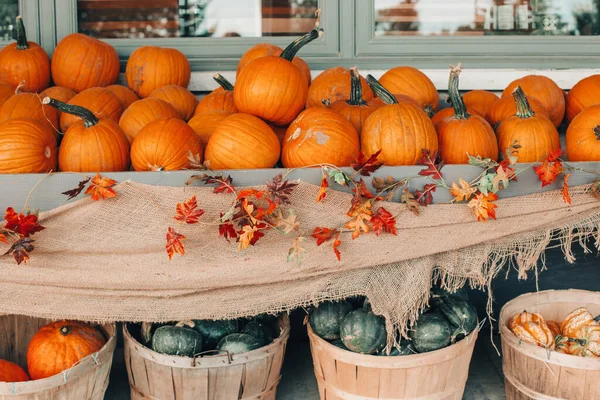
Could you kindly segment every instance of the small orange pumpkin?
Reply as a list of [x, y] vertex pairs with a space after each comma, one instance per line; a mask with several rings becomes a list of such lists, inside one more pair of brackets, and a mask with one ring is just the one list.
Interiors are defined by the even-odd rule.
[[206, 148], [205, 159], [211, 169], [244, 169], [271, 168], [277, 163], [280, 153], [280, 147], [279, 142], [275, 134], [268, 124], [258, 118], [248, 114], [238, 113], [229, 116], [223, 120], [210, 137]]
[[[517, 114], [517, 105], [513, 97], [503, 97], [492, 105], [485, 117], [486, 119], [494, 129], [497, 129], [498, 125], [504, 120]], [[549, 115], [544, 105], [540, 101], [533, 97], [527, 96], [528, 103], [537, 117], [542, 117], [550, 120]]]
[[468, 111], [470, 108], [472, 112], [476, 113], [481, 116], [486, 116], [488, 112], [494, 104], [496, 102], [500, 99], [495, 93], [489, 91], [483, 90], [471, 90], [462, 96], [464, 102]]
[[115, 49], [107, 43], [92, 37], [78, 33], [74, 33], [66, 36], [60, 41], [54, 50], [51, 61], [51, 73], [55, 85], [67, 87], [79, 92], [92, 87], [104, 87], [114, 84], [117, 80], [120, 70], [120, 64], [119, 57]]
[[57, 321], [44, 326], [34, 335], [29, 344], [27, 352], [27, 364], [31, 379], [43, 379], [60, 373], [70, 368], [77, 362], [89, 355], [98, 352], [106, 344], [106, 340], [101, 332], [95, 328], [85, 323], [74, 321]]
[[191, 127], [179, 118], [166, 118], [162, 117], [148, 123], [136, 136], [131, 147], [131, 160], [135, 171], [161, 171], [178, 170], [190, 168], [190, 156], [202, 161], [203, 147], [199, 138]]
[[573, 121], [578, 114], [589, 107], [600, 104], [600, 74], [595, 74], [581, 80], [576, 84], [572, 88], [567, 95], [566, 100], [566, 117], [568, 121]]
[[[553, 123], [545, 117], [541, 117], [534, 113], [530, 106], [527, 98], [519, 86], [517, 87], [513, 95], [517, 106], [517, 111], [516, 115], [502, 121], [497, 129], [498, 143], [500, 149], [503, 153], [516, 141], [521, 146], [512, 155], [517, 156], [519, 162], [534, 162], [539, 161], [551, 151], [560, 148], [559, 135]], [[511, 155], [505, 154], [505, 159]]]
[[584, 110], [573, 119], [566, 131], [566, 150], [569, 161], [600, 161], [600, 104], [590, 107]]
[[37, 93], [47, 88], [50, 84], [50, 58], [43, 48], [36, 43], [27, 40], [24, 25], [21, 16], [16, 16], [16, 43], [12, 43], [7, 45], [0, 50], [0, 81], [16, 86], [20, 86], [22, 90]]
[[459, 76], [462, 71], [460, 64], [456, 67], [451, 67], [449, 83], [449, 95], [454, 111], [454, 115], [441, 120], [436, 126], [441, 154], [442, 158], [446, 164], [469, 164], [469, 155], [498, 160], [498, 145], [493, 129], [485, 119], [479, 116], [469, 114], [459, 92]]
[[143, 46], [136, 49], [129, 57], [126, 68], [126, 78], [128, 87], [135, 91], [142, 98], [148, 97], [154, 90], [163, 86], [172, 85], [177, 85], [188, 88], [187, 87], [191, 78], [191, 70], [189, 62], [183, 53], [176, 49], [153, 46]]
[[50, 97], [58, 100], [63, 102], [67, 102], [73, 97], [77, 94], [74, 90], [66, 87], [56, 86], [52, 86], [40, 93], [39, 97], [42, 99], [45, 97]]
[[199, 102], [193, 115], [209, 112], [218, 112], [235, 113], [238, 111], [234, 101], [234, 97], [233, 93], [234, 87], [229, 81], [217, 72], [212, 78], [221, 86], [214, 90], [203, 98]]
[[181, 119], [188, 121], [194, 114], [196, 107], [198, 104], [198, 100], [194, 94], [187, 89], [177, 85], [168, 85], [157, 89], [152, 92], [149, 97], [159, 98], [170, 104], [179, 112]]
[[576, 309], [566, 316], [561, 325], [561, 329], [562, 335], [571, 338], [579, 338], [581, 329], [585, 326], [592, 325], [599, 325], [590, 312], [584, 307], [581, 307]]
[[529, 313], [525, 311], [514, 316], [509, 323], [509, 326], [511, 330], [517, 337], [523, 341], [547, 348], [554, 349], [555, 345], [554, 336], [540, 313]]
[[[315, 78], [308, 90], [306, 108], [315, 107], [325, 107], [324, 103], [332, 104], [341, 100], [349, 100], [351, 93], [351, 71], [340, 66], [325, 70]], [[361, 88], [364, 101], [368, 101], [374, 98], [374, 94], [365, 79], [361, 76]]]
[[0, 83], [0, 107], [7, 100], [15, 94], [15, 92], [16, 88], [9, 84], [4, 83]]
[[539, 75], [529, 75], [511, 82], [503, 92], [501, 97], [509, 97], [519, 85], [525, 94], [539, 100], [545, 107], [553, 124], [557, 127], [562, 123], [565, 113], [565, 99], [563, 90], [552, 80], [547, 77]]
[[[278, 46], [267, 43], [259, 43], [247, 50], [239, 61], [236, 72], [236, 77], [239, 76], [240, 72], [251, 62], [256, 59], [267, 56], [279, 56], [283, 50]], [[310, 85], [311, 79], [311, 72], [307, 63], [301, 57], [294, 57], [292, 62], [303, 74], [307, 80]]]
[[206, 112], [198, 114], [193, 117], [188, 121], [188, 125], [192, 128], [199, 137], [203, 145], [206, 146], [208, 142], [211, 135], [216, 129], [231, 113], [225, 112]]
[[434, 115], [438, 108], [439, 104], [439, 95], [433, 83], [424, 73], [417, 69], [409, 66], [400, 66], [391, 69], [382, 75], [379, 81], [382, 86], [392, 93], [404, 94], [415, 99], [429, 116]]
[[0, 174], [41, 173], [45, 173], [57, 170], [57, 146], [56, 137], [52, 131], [45, 125], [33, 119], [27, 119], [17, 118], [0, 123]]
[[0, 122], [18, 118], [26, 118], [33, 119], [45, 125], [58, 137], [59, 120], [57, 111], [51, 107], [42, 104], [42, 98], [34, 93], [17, 93], [8, 99], [0, 108]]
[[[68, 101], [68, 104], [82, 107], [87, 109], [93, 113], [98, 119], [110, 119], [117, 123], [123, 112], [123, 107], [119, 98], [110, 91], [105, 88], [99, 87], [94, 87], [82, 91]], [[76, 122], [82, 119], [75, 115], [67, 113], [62, 113], [60, 117], [60, 128], [65, 133], [71, 125]]]
[[119, 124], [129, 141], [131, 143], [140, 131], [149, 123], [159, 118], [180, 118], [180, 113], [170, 104], [163, 100], [156, 98], [149, 97], [137, 101], [133, 103], [124, 111], [119, 120]]
[[600, 358], [600, 325], [583, 325], [579, 331], [577, 338], [569, 338], [570, 346], [570, 354], [585, 357], [593, 357]]
[[364, 153], [368, 157], [381, 150], [378, 159], [386, 165], [392, 166], [397, 165], [416, 165], [421, 158], [423, 149], [427, 149], [432, 153], [438, 150], [438, 138], [433, 124], [427, 114], [419, 106], [409, 102], [400, 102], [373, 77], [369, 75], [366, 79], [372, 88], [383, 101], [388, 103], [371, 114], [364, 124], [361, 137], [361, 146]]
[[283, 139], [282, 162], [286, 168], [297, 168], [320, 164], [330, 164], [341, 167], [349, 165], [357, 159], [360, 151], [360, 141], [355, 128], [347, 119], [332, 111], [320, 108], [313, 107], [305, 110], [290, 124]]
[[124, 110], [128, 108], [135, 101], [139, 100], [139, 96], [132, 90], [125, 86], [116, 84], [112, 85], [106, 87], [106, 89], [115, 95], [120, 100]]
[[29, 377], [25, 371], [18, 365], [9, 361], [0, 359], [0, 382], [8, 382], [6, 383], [18, 382], [29, 381]]

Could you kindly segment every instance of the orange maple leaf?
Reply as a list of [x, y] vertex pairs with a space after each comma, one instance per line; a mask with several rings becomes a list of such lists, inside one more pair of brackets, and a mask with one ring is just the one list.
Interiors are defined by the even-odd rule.
[[98, 172], [92, 180], [85, 194], [90, 194], [92, 199], [96, 201], [100, 200], [101, 197], [103, 201], [108, 198], [112, 198], [117, 196], [112, 187], [117, 183], [116, 181], [106, 177], [101, 177]]
[[204, 214], [204, 210], [198, 208], [196, 196], [194, 195], [183, 203], [177, 203], [176, 210], [176, 214], [174, 217], [175, 220], [187, 223], [188, 224], [193, 224], [198, 223], [199, 217]]
[[238, 194], [237, 199], [247, 198], [254, 197], [257, 199], [261, 199], [265, 194], [267, 192], [258, 190], [251, 188], [247, 189], [245, 189], [240, 191]]
[[176, 232], [173, 228], [169, 227], [166, 236], [167, 243], [166, 246], [166, 250], [170, 260], [173, 256], [173, 255], [177, 253], [185, 256], [185, 248], [183, 242], [186, 238], [185, 236]]
[[533, 167], [534, 171], [542, 182], [542, 187], [550, 184], [556, 181], [557, 176], [561, 174], [564, 170], [561, 162], [559, 158], [563, 151], [559, 149], [558, 150], [550, 151], [547, 157], [543, 160], [542, 165]]
[[242, 230], [239, 234], [238, 241], [238, 250], [240, 251], [248, 248], [255, 234], [258, 230], [257, 226], [255, 225], [251, 227], [250, 225], [244, 225]]
[[5, 235], [4, 234], [0, 234], [0, 242], [2, 242], [8, 244], [8, 241]]
[[471, 187], [469, 183], [462, 179], [459, 179], [460, 187], [454, 182], [450, 191], [453, 197], [454, 195], [457, 202], [469, 200], [478, 189]]
[[372, 219], [372, 212], [371, 207], [372, 205], [370, 201], [366, 201], [358, 207], [351, 210], [348, 215], [354, 218], [346, 223], [345, 227], [353, 230], [352, 235], [353, 240], [357, 238], [361, 235], [361, 232], [368, 233], [370, 232], [370, 227], [365, 223]]
[[568, 180], [570, 176], [570, 174], [565, 174], [563, 178], [563, 187], [562, 189], [563, 201], [568, 204], [572, 204], [572, 203], [569, 191]]
[[323, 175], [321, 183], [321, 186], [317, 196], [316, 203], [318, 203], [322, 201], [326, 196], [327, 192], [327, 187], [329, 186], [328, 181], [325, 175]]
[[498, 206], [492, 202], [498, 199], [498, 197], [496, 194], [489, 192], [486, 196], [482, 193], [478, 193], [468, 204], [469, 207], [473, 209], [479, 221], [485, 222], [488, 218], [496, 219], [495, 210]]

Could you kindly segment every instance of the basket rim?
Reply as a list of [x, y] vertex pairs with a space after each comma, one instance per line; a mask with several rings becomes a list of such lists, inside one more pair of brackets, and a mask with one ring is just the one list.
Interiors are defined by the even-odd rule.
[[65, 380], [63, 372], [46, 378], [21, 382], [0, 382], [0, 395], [19, 395], [34, 394], [44, 390], [50, 390], [67, 384], [85, 374], [98, 365], [106, 364], [110, 360], [112, 364], [113, 353], [116, 346], [117, 338], [117, 334], [116, 323], [110, 323], [106, 324], [97, 324], [108, 338], [104, 346], [96, 353], [97, 355], [98, 364], [94, 361], [93, 353], [81, 359], [79, 363], [71, 367]]
[[349, 350], [341, 349], [315, 334], [309, 323], [306, 324], [312, 351], [314, 343], [333, 355], [335, 359], [357, 365], [369, 367], [390, 369], [397, 368], [407, 368], [426, 365], [428, 364], [433, 365], [453, 359], [465, 352], [473, 349], [479, 333], [477, 329], [461, 340], [451, 345], [441, 349], [429, 352], [399, 356], [386, 357], [356, 353]]
[[[502, 346], [506, 345], [527, 356], [554, 365], [596, 371], [600, 370], [600, 358], [580, 357], [561, 353], [522, 341], [508, 328], [508, 323], [512, 315], [506, 315], [513, 313], [512, 309], [524, 309], [516, 306], [522, 302], [533, 301], [533, 305], [543, 299], [548, 300], [543, 304], [567, 302], [557, 298], [553, 301], [550, 297], [554, 295], [564, 295], [584, 297], [593, 299], [585, 302], [581, 300], [582, 306], [590, 303], [600, 305], [600, 292], [577, 289], [570, 289], [558, 290], [552, 289], [543, 291], [526, 293], [519, 296], [506, 303], [501, 309], [499, 321]], [[569, 302], [578, 303], [577, 299], [570, 299]]]
[[237, 354], [229, 355], [218, 355], [194, 358], [190, 357], [170, 355], [159, 353], [142, 344], [133, 337], [127, 328], [127, 323], [123, 323], [124, 348], [131, 347], [130, 351], [136, 351], [138, 355], [153, 362], [171, 367], [196, 369], [201, 368], [206, 368], [227, 367], [246, 363], [268, 357], [271, 354], [277, 353], [283, 343], [287, 342], [290, 334], [290, 321], [287, 313], [283, 313], [279, 318], [283, 325], [283, 329], [279, 336], [273, 340], [270, 344], [248, 352]]

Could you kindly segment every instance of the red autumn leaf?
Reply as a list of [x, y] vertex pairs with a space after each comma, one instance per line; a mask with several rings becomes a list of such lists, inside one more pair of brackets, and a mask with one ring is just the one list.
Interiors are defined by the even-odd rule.
[[392, 214], [387, 211], [384, 207], [380, 207], [373, 215], [370, 222], [371, 222], [373, 228], [373, 232], [378, 236], [383, 232], [390, 233], [397, 236], [396, 221]]
[[542, 182], [542, 187], [550, 184], [556, 181], [556, 179], [564, 170], [561, 162], [559, 158], [558, 158], [562, 152], [560, 149], [555, 151], [550, 151], [549, 154], [545, 160], [543, 160], [542, 165], [538, 166], [534, 166], [533, 168], [538, 177]]
[[382, 150], [380, 150], [373, 154], [367, 159], [366, 158], [362, 150], [361, 149], [356, 163], [351, 163], [350, 165], [355, 171], [360, 172], [360, 175], [365, 176], [370, 176], [370, 173], [374, 172], [378, 169], [383, 166], [383, 163], [376, 161]]
[[359, 197], [361, 196], [368, 199], [372, 199], [376, 197], [369, 191], [369, 190], [366, 186], [366, 184], [362, 178], [361, 178], [355, 188], [351, 190], [355, 193], [355, 197]]
[[215, 184], [218, 185], [214, 188], [213, 193], [234, 193], [235, 189], [233, 185], [231, 176], [215, 175], [201, 174], [203, 175], [192, 175], [184, 184], [189, 185], [196, 180], [199, 180], [205, 184]]
[[77, 187], [76, 188], [60, 193], [67, 196], [67, 201], [72, 199], [78, 196], [83, 190], [87, 184], [91, 179], [92, 178], [88, 177], [87, 178], [79, 182]]
[[338, 248], [341, 244], [341, 242], [339, 238], [340, 237], [340, 233], [338, 233], [335, 238], [332, 246], [337, 259], [339, 260], [337, 261], [341, 261], [341, 254]]
[[282, 174], [279, 174], [273, 178], [272, 181], [267, 181], [266, 184], [271, 200], [278, 204], [290, 204], [289, 196], [293, 191], [298, 184], [297, 182], [289, 182], [288, 180], [282, 181]]
[[175, 220], [187, 223], [188, 224], [194, 224], [198, 222], [200, 217], [204, 214], [204, 210], [198, 208], [196, 196], [194, 195], [183, 203], [177, 203], [176, 210], [176, 214], [174, 217]]
[[547, 158], [548, 162], [554, 162], [558, 160], [563, 153], [562, 149], [559, 148], [554, 150], [549, 151]]
[[563, 201], [568, 204], [572, 204], [572, 203], [569, 191], [568, 180], [570, 176], [570, 174], [565, 174], [563, 178], [563, 187], [562, 189]]
[[432, 179], [441, 180], [442, 178], [441, 170], [444, 164], [441, 159], [439, 151], [436, 150], [432, 157], [428, 149], [422, 149], [422, 157], [418, 163], [427, 167], [427, 168], [420, 171], [418, 175], [426, 176], [430, 176]]
[[256, 231], [250, 241], [250, 245], [254, 246], [260, 238], [264, 237], [264, 232], [263, 234], [262, 230], [267, 229], [267, 225], [263, 224], [259, 224], [255, 226], [257, 230]]
[[340, 232], [336, 229], [331, 229], [324, 227], [316, 227], [312, 235], [313, 238], [317, 239], [317, 246], [319, 246], [325, 242], [329, 241], [333, 236], [334, 235]]
[[31, 244], [35, 241], [26, 237], [22, 237], [12, 245], [8, 251], [4, 255], [12, 253], [13, 257], [19, 266], [22, 262], [26, 264], [30, 258], [29, 253], [34, 250], [34, 246]]
[[92, 180], [85, 194], [90, 194], [92, 199], [96, 201], [100, 200], [101, 197], [103, 201], [108, 198], [112, 198], [117, 196], [112, 188], [117, 182], [109, 178], [100, 176], [99, 172]]
[[420, 205], [425, 206], [429, 205], [433, 202], [432, 193], [436, 191], [437, 185], [435, 184], [427, 184], [425, 185], [424, 186], [423, 191], [417, 190], [415, 190], [414, 194], [415, 198]]
[[321, 202], [326, 196], [327, 192], [327, 187], [329, 187], [329, 184], [327, 179], [325, 175], [323, 175], [319, 192], [317, 197], [316, 202], [317, 203]]
[[185, 248], [183, 242], [186, 238], [185, 236], [176, 232], [173, 228], [169, 227], [166, 236], [167, 243], [165, 247], [170, 260], [176, 253], [178, 254], [185, 255]]
[[[228, 220], [223, 223], [219, 225], [219, 236], [223, 236], [228, 242], [230, 238], [237, 238], [237, 232], [234, 226], [230, 221], [231, 220]], [[220, 217], [222, 218], [224, 214], [220, 212]]]
[[267, 209], [261, 208], [260, 206], [257, 210], [257, 213], [255, 217], [257, 219], [262, 220], [265, 216], [270, 215], [274, 213], [278, 206], [277, 204], [272, 201], [268, 198], [263, 198], [266, 200], [269, 205]]
[[25, 237], [29, 237], [35, 233], [45, 229], [46, 228], [42, 226], [38, 223], [38, 219], [35, 214], [31, 214], [25, 215], [23, 213], [17, 214], [12, 207], [8, 207], [4, 218], [6, 221], [5, 229], [12, 231]]

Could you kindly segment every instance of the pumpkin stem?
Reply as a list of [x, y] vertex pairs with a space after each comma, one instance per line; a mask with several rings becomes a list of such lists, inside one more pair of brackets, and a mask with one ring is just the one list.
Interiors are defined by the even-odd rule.
[[42, 104], [46, 104], [51, 106], [62, 112], [74, 115], [80, 117], [83, 121], [86, 128], [89, 128], [97, 124], [98, 124], [99, 120], [91, 111], [83, 107], [75, 105], [68, 104], [58, 100], [46, 97], [42, 100]]
[[310, 32], [298, 38], [285, 48], [281, 54], [280, 57], [285, 59], [291, 62], [297, 53], [303, 46], [320, 37], [324, 33], [322, 29], [315, 28]]
[[220, 74], [216, 72], [213, 76], [213, 78], [224, 90], [228, 91], [232, 91], [234, 90], [234, 86], [224, 77]]
[[459, 76], [462, 71], [461, 62], [456, 67], [450, 66], [451, 71], [450, 73], [448, 87], [450, 101], [455, 113], [455, 118], [464, 120], [469, 118], [470, 116], [466, 109], [466, 107], [462, 98], [459, 91]]
[[583, 339], [571, 338], [567, 338], [566, 341], [572, 343], [576, 343], [580, 345], [580, 346], [584, 346], [587, 345], [587, 340]]
[[357, 67], [353, 67], [350, 69], [351, 75], [351, 84], [350, 99], [346, 102], [350, 105], [355, 106], [359, 106], [367, 104], [362, 97], [362, 89], [360, 77]]
[[515, 100], [516, 104], [517, 111], [516, 116], [523, 119], [529, 118], [534, 116], [535, 112], [531, 108], [527, 98], [520, 86], [516, 86], [518, 87], [513, 91], [513, 96]]
[[600, 322], [600, 315], [599, 315], [593, 319], [595, 320], [593, 321]]
[[594, 128], [593, 129], [595, 135], [597, 140], [600, 140], [600, 125], [599, 125]]
[[26, 35], [24, 24], [21, 16], [17, 16], [16, 19], [16, 33], [17, 49], [20, 50], [25, 50], [29, 48], [29, 47]]
[[369, 74], [366, 79], [368, 84], [371, 88], [384, 103], [389, 104], [398, 104], [398, 100], [396, 99], [394, 95], [381, 85], [373, 76]]
[[71, 331], [71, 328], [69, 326], [65, 325], [60, 328], [60, 332], [63, 336], [67, 336]]

